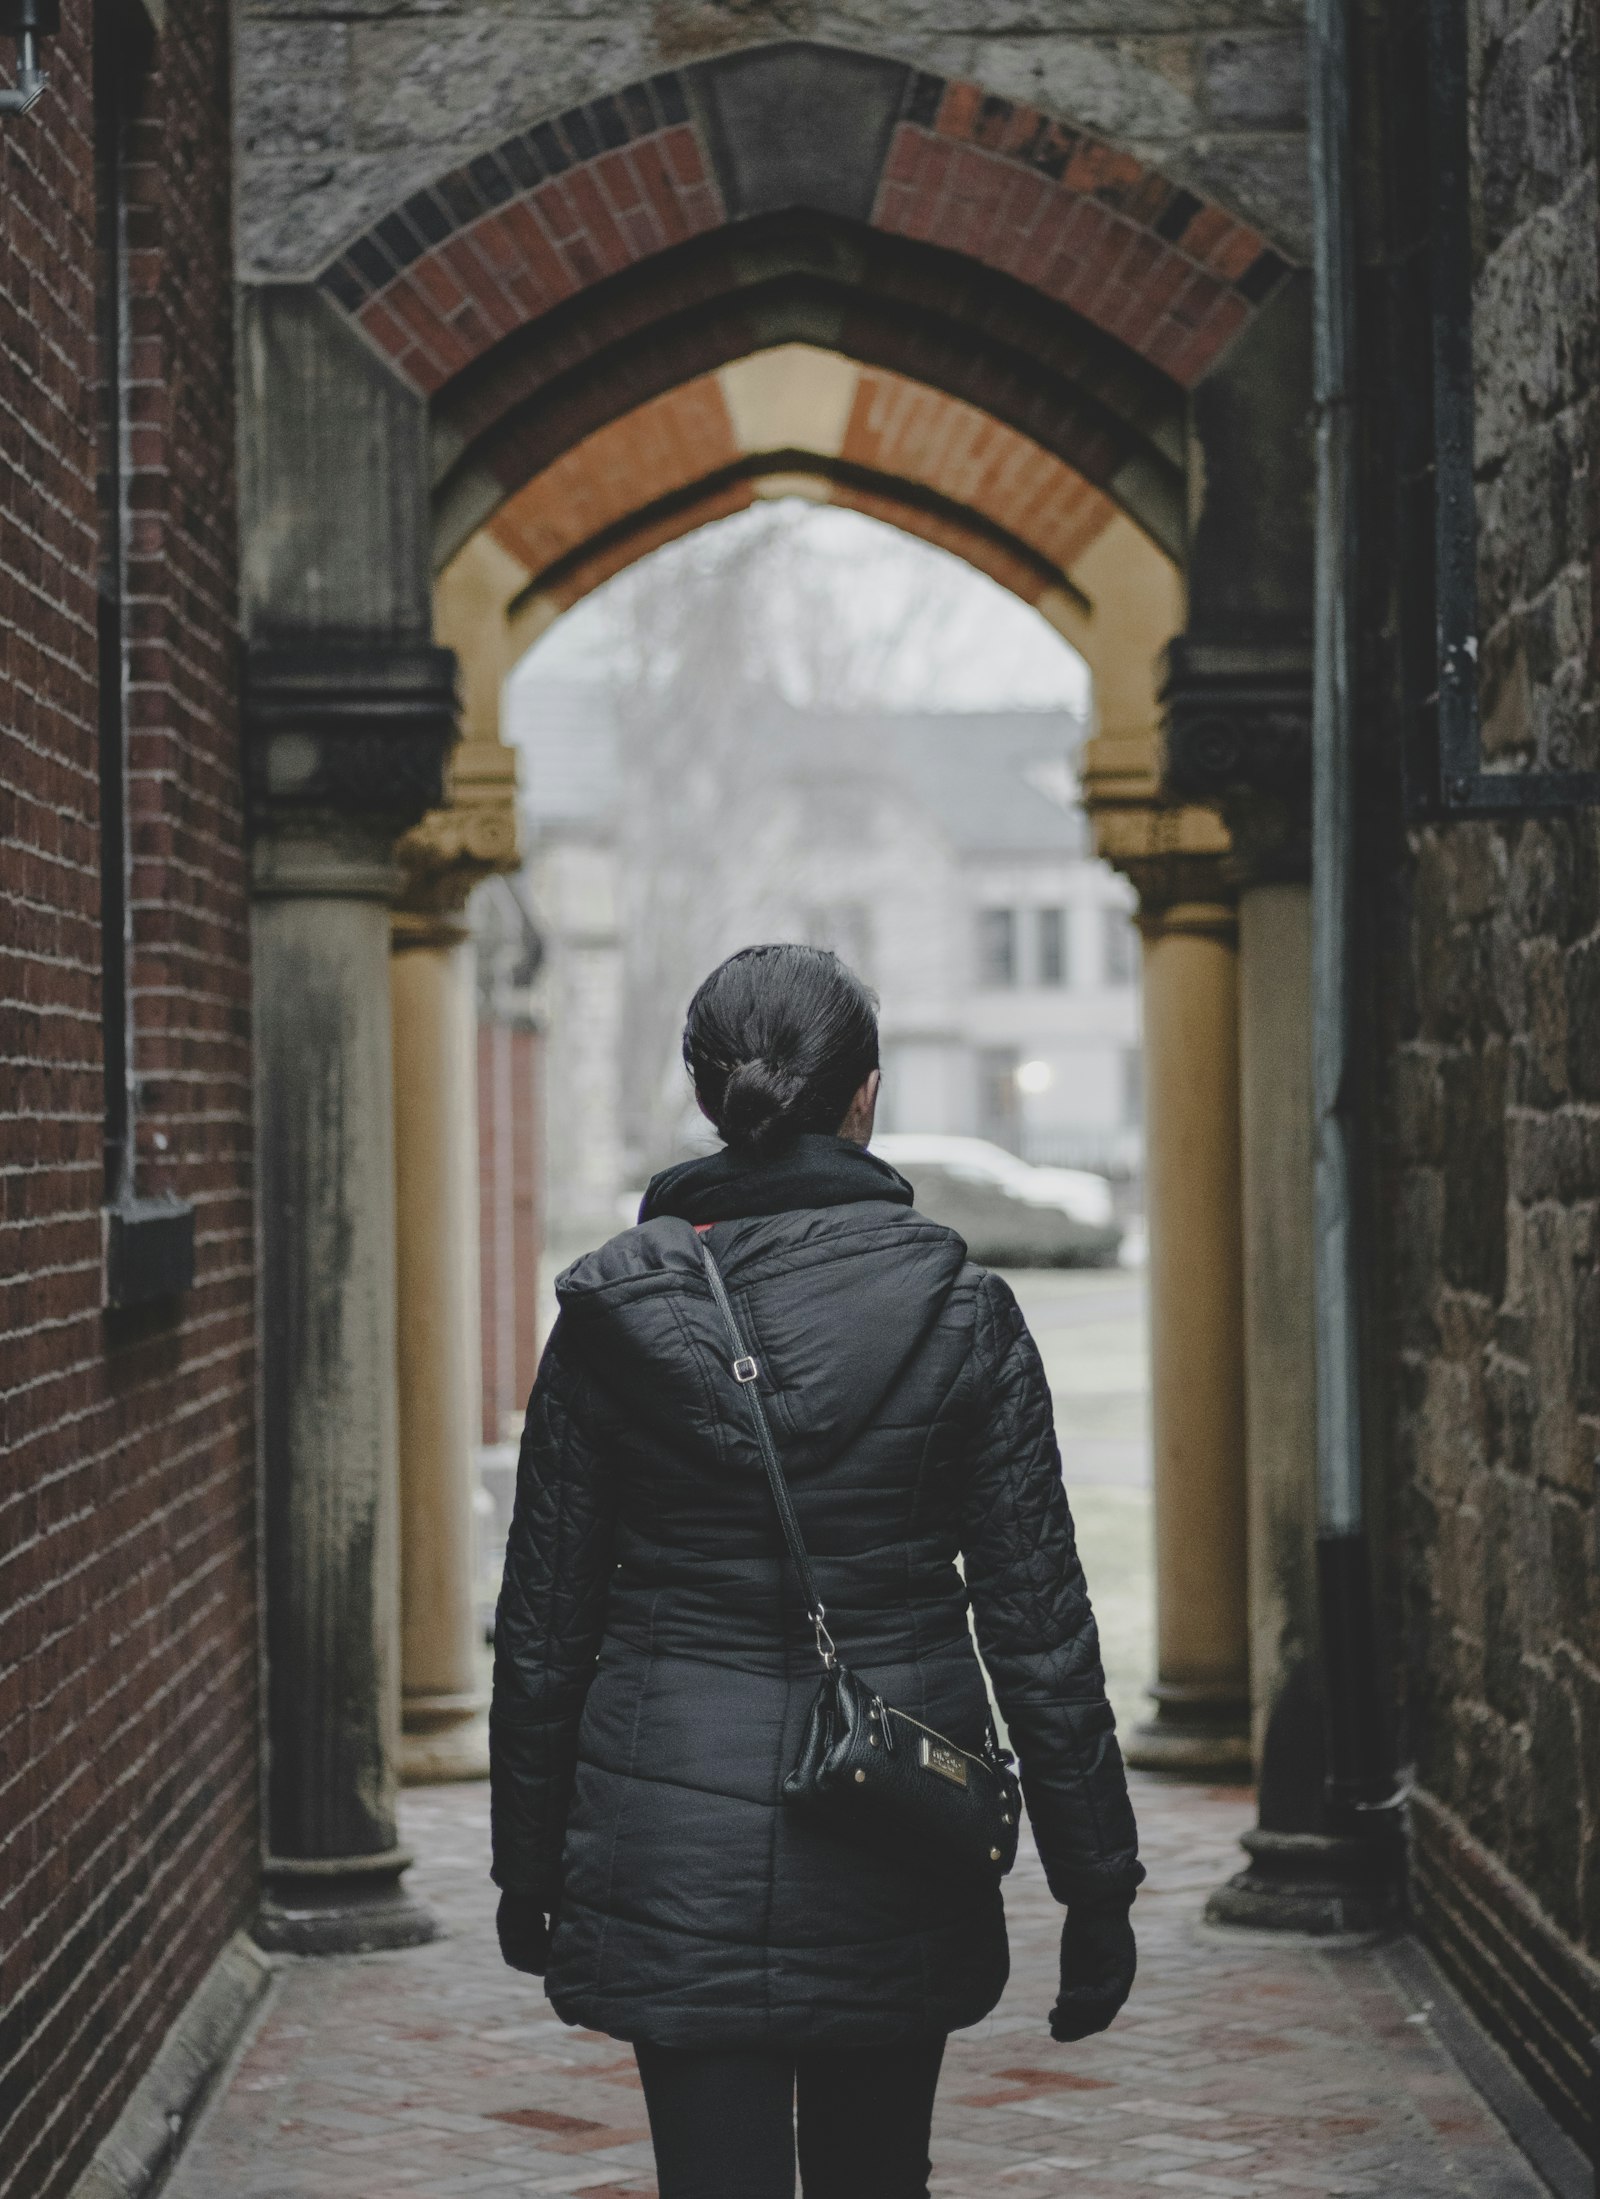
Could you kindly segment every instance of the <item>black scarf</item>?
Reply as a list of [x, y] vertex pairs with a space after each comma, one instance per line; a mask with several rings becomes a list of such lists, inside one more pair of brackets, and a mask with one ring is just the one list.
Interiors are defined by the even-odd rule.
[[761, 1158], [727, 1149], [673, 1166], [652, 1178], [640, 1206], [640, 1223], [665, 1215], [705, 1223], [876, 1199], [909, 1207], [915, 1198], [911, 1185], [888, 1164], [852, 1142], [828, 1134], [804, 1133], [778, 1154]]

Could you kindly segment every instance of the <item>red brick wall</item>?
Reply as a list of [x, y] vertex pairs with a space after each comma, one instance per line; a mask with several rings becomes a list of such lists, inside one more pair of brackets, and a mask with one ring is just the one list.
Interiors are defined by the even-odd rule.
[[197, 1283], [179, 1302], [110, 1317], [101, 1310], [102, 1097], [95, 591], [94, 213], [90, 7], [68, 0], [45, 95], [28, 117], [0, 117], [0, 758], [0, 1774], [0, 2194], [49, 2199], [68, 2190], [183, 2002], [254, 1901], [257, 1711], [247, 903], [236, 710], [227, 14], [220, 0], [171, 0], [133, 149], [129, 794], [140, 1191], [174, 1190], [196, 1206]]

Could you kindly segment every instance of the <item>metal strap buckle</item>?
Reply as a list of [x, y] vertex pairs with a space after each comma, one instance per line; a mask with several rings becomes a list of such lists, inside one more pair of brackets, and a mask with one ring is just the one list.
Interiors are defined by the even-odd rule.
[[746, 1356], [735, 1360], [732, 1367], [732, 1372], [736, 1380], [743, 1384], [754, 1383], [758, 1377], [758, 1366], [754, 1357]]
[[810, 1614], [816, 1637], [817, 1651], [826, 1670], [833, 1671], [838, 1663], [835, 1645], [825, 1623], [825, 1608], [819, 1604]]

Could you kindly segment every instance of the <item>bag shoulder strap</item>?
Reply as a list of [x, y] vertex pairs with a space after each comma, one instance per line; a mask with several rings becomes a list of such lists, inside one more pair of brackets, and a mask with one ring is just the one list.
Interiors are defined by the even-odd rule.
[[833, 1669], [838, 1658], [825, 1624], [825, 1612], [758, 1387], [759, 1368], [755, 1358], [748, 1353], [720, 1270], [704, 1239], [697, 1232], [696, 1240], [713, 1296], [723, 1319], [733, 1356], [730, 1371], [749, 1399], [759, 1448], [785, 1541], [799, 1576], [807, 1612], [816, 1633], [818, 1653], [827, 1669]]

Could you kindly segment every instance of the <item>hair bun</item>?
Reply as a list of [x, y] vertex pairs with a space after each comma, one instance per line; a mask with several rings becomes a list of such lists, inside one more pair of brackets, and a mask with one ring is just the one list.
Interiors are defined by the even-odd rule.
[[805, 1133], [837, 1134], [852, 1098], [880, 1061], [875, 998], [831, 951], [792, 943], [771, 943], [740, 949], [709, 974], [689, 1002], [682, 1053], [702, 1109], [729, 1146], [757, 1158], [777, 1153]]
[[804, 1080], [768, 1061], [758, 1059], [741, 1062], [729, 1074], [721, 1097], [718, 1126], [730, 1144], [761, 1156], [773, 1152], [798, 1132], [791, 1116], [804, 1090]]

